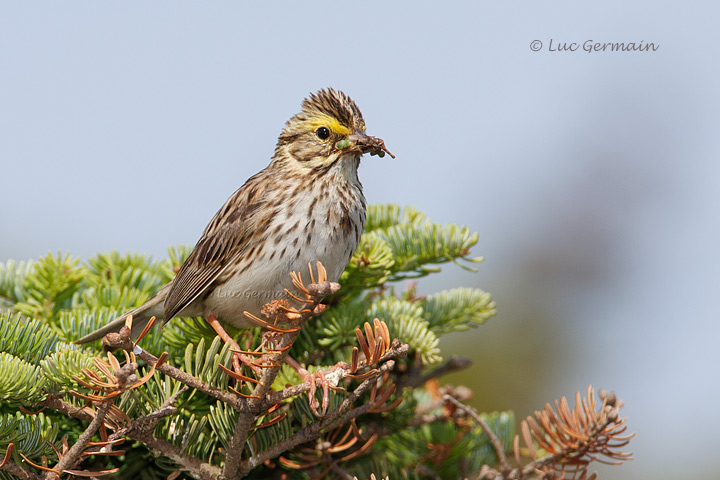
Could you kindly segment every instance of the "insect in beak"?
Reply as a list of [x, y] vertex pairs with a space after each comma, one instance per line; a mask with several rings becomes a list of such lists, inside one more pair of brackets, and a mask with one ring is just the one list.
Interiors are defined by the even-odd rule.
[[387, 152], [392, 158], [396, 158], [386, 147], [383, 140], [379, 138], [367, 135], [363, 132], [359, 131], [355, 131], [346, 138], [337, 142], [335, 146], [338, 150], [358, 151], [362, 154], [369, 153], [372, 155], [377, 155], [382, 158]]

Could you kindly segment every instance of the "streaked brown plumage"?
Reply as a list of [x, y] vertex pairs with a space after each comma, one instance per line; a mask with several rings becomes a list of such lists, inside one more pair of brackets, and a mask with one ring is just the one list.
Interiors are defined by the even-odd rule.
[[120, 328], [128, 314], [133, 314], [133, 335], [138, 334], [152, 315], [165, 322], [176, 316], [214, 316], [237, 327], [249, 326], [244, 310], [259, 316], [261, 307], [272, 300], [285, 297], [284, 289], [291, 287], [289, 272], [306, 270], [309, 262], [321, 261], [327, 270], [328, 280], [337, 281], [350, 259], [359, 241], [365, 219], [365, 199], [356, 172], [363, 153], [384, 155], [387, 151], [382, 140], [366, 135], [363, 117], [353, 101], [341, 91], [326, 89], [313, 94], [303, 102], [301, 111], [290, 119], [279, 137], [273, 158], [267, 167], [252, 177], [229, 198], [212, 219], [175, 278], [146, 303], [98, 330], [80, 339], [76, 343], [87, 343]]

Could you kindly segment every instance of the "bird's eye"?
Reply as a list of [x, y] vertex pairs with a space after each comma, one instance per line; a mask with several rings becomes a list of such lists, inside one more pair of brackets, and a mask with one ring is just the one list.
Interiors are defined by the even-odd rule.
[[327, 140], [330, 136], [330, 132], [328, 128], [324, 127], [320, 127], [315, 132], [318, 138], [322, 140]]

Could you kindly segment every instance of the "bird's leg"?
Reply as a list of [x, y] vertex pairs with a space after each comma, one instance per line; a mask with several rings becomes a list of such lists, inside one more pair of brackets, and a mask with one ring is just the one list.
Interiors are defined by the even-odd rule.
[[[310, 373], [304, 368], [294, 359], [288, 355], [285, 359], [286, 363], [289, 365], [300, 375], [303, 382], [310, 382], [310, 387], [308, 393], [309, 405], [314, 414], [319, 417], [324, 416], [327, 411], [329, 404], [329, 388], [338, 389], [338, 387], [330, 384], [327, 375], [339, 370], [345, 369], [348, 365], [341, 362], [325, 370], [318, 369], [314, 373]], [[318, 382], [322, 388], [323, 394], [322, 399], [322, 403], [319, 403], [315, 395]], [[318, 407], [322, 407], [322, 413], [318, 412]]]
[[259, 374], [263, 371], [255, 364], [251, 358], [241, 352], [243, 351], [235, 340], [227, 333], [218, 320], [216, 315], [208, 314], [205, 319], [225, 343], [229, 343], [234, 352], [232, 361], [234, 370], [238, 375], [242, 375], [240, 362], [246, 365], [257, 374]]

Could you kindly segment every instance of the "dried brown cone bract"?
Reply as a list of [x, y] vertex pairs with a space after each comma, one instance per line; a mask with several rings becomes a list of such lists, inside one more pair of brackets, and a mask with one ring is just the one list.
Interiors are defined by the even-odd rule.
[[378, 373], [375, 369], [361, 375], [357, 374], [358, 370], [378, 363], [388, 351], [391, 346], [391, 342], [388, 328], [385, 322], [376, 318], [373, 320], [374, 330], [367, 321], [363, 325], [364, 331], [356, 327], [355, 332], [361, 351], [364, 356], [363, 360], [360, 359], [360, 351], [357, 347], [353, 347], [349, 372], [348, 377], [360, 380], [363, 380]]
[[[576, 392], [575, 407], [571, 409], [565, 397], [555, 402], [554, 408], [548, 403], [542, 411], [536, 411], [534, 415], [521, 422], [522, 439], [529, 455], [534, 461], [522, 471], [532, 473], [541, 479], [580, 480], [594, 478], [594, 474], [588, 475], [588, 467], [592, 461], [616, 465], [632, 458], [632, 454], [621, 451], [635, 434], [627, 434], [626, 418], [619, 417], [619, 410], [622, 406], [613, 393], [606, 393], [601, 391], [599, 395], [601, 402], [597, 401], [593, 388], [589, 385], [585, 399]], [[520, 463], [521, 452], [519, 437], [515, 436], [515, 458]]]
[[[138, 378], [135, 372], [138, 366], [134, 353], [123, 351], [125, 355], [125, 363], [122, 367], [120, 363], [112, 353], [107, 353], [107, 362], [98, 357], [94, 357], [95, 370], [86, 368], [80, 371], [86, 378], [85, 380], [76, 376], [73, 377], [77, 382], [101, 395], [84, 395], [77, 392], [71, 392], [78, 397], [90, 401], [104, 402], [114, 398], [127, 390], [136, 388], [148, 381], [155, 372], [155, 364], [150, 369], [142, 378]], [[164, 354], [161, 358], [163, 363], [168, 354]]]

